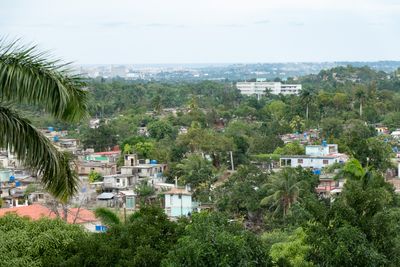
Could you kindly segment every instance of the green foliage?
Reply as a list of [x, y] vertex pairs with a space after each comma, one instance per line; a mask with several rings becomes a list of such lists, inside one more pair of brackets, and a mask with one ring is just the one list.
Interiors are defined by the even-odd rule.
[[90, 172], [88, 176], [89, 182], [93, 183], [94, 182], [101, 181], [103, 180], [103, 176], [99, 173], [94, 171], [90, 171]]
[[101, 123], [99, 127], [95, 129], [90, 128], [84, 133], [82, 142], [85, 149], [86, 148], [93, 148], [96, 152], [103, 151], [108, 151], [114, 146], [118, 144], [118, 140], [116, 132], [114, 128], [107, 124]]
[[134, 147], [135, 153], [136, 151], [138, 155], [143, 158], [148, 159], [152, 152], [154, 148], [154, 144], [151, 142], [139, 142], [135, 144]]
[[60, 220], [41, 219], [37, 221], [32, 221], [13, 215], [7, 215], [0, 218], [0, 266], [53, 266], [64, 261], [68, 258], [67, 250], [71, 247], [87, 237], [87, 233], [79, 226], [75, 225], [69, 225]]
[[210, 199], [207, 197], [209, 195], [212, 183], [215, 182], [214, 168], [210, 162], [202, 157], [203, 156], [193, 154], [187, 158], [182, 160], [181, 163], [176, 166], [179, 177], [179, 181], [184, 185], [189, 184], [195, 192], [194, 196], [203, 195], [207, 196], [203, 200], [206, 202]]
[[106, 208], [97, 208], [95, 211], [95, 216], [101, 220], [103, 224], [110, 226], [118, 225], [121, 224], [120, 218], [112, 211]]
[[254, 222], [259, 221], [262, 213], [262, 210], [260, 204], [261, 199], [264, 197], [265, 193], [263, 186], [267, 180], [267, 175], [261, 172], [258, 168], [250, 166], [240, 166], [237, 171], [224, 182], [221, 186], [217, 187], [215, 193], [214, 192], [216, 206], [220, 212], [228, 212], [236, 217], [245, 216], [250, 220]]
[[273, 153], [273, 154], [282, 155], [303, 155], [305, 154], [305, 150], [304, 146], [297, 142], [291, 142], [293, 143], [288, 143], [286, 144], [282, 147], [278, 147]]
[[139, 198], [141, 205], [143, 205], [147, 204], [150, 197], [154, 195], [155, 191], [154, 187], [148, 184], [148, 181], [141, 181], [140, 183], [136, 185], [135, 190], [136, 193]]
[[176, 135], [176, 131], [173, 127], [168, 121], [164, 121], [160, 120], [161, 121], [156, 121], [149, 123], [147, 127], [151, 137], [156, 139], [159, 140], [165, 138], [174, 138]]
[[398, 266], [400, 259], [395, 252], [399, 245], [400, 235], [395, 231], [398, 227], [399, 210], [396, 203], [393, 187], [386, 183], [381, 175], [374, 171], [362, 169], [360, 163], [352, 159], [344, 168], [344, 176], [347, 180], [341, 195], [337, 197], [326, 213], [315, 221], [309, 223], [305, 229], [307, 236], [307, 243], [311, 246], [310, 259], [316, 263], [329, 266], [380, 266], [385, 265]]
[[[298, 228], [289, 236], [283, 240], [279, 242], [274, 243], [271, 247], [269, 252], [273, 263], [279, 266], [293, 266], [306, 267], [313, 266], [315, 265], [306, 259], [311, 248], [306, 242], [306, 234], [302, 228]], [[263, 239], [268, 240], [269, 236], [267, 235], [263, 235]]]
[[61, 266], [159, 266], [161, 261], [167, 254], [177, 241], [182, 231], [182, 227], [180, 223], [170, 222], [162, 209], [150, 206], [141, 207], [140, 211], [136, 212], [129, 217], [126, 223], [111, 224], [107, 233], [100, 233], [91, 235], [87, 238], [76, 244], [69, 250], [70, 256], [65, 262], [61, 262]]
[[268, 259], [260, 239], [253, 234], [245, 230], [238, 224], [234, 222], [230, 222], [228, 218], [218, 213], [209, 213], [204, 212], [197, 214], [193, 214], [192, 223], [187, 226], [183, 235], [174, 248], [162, 262], [162, 266], [267, 266]]

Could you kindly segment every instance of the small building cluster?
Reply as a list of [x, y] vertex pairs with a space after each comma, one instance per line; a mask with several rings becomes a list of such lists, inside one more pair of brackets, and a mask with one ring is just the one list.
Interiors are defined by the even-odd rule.
[[[91, 149], [83, 149], [78, 139], [68, 138], [68, 131], [55, 130], [52, 126], [40, 131], [61, 151], [67, 151], [73, 154], [76, 159], [72, 164], [80, 179], [79, 190], [77, 194], [71, 198], [68, 207], [68, 223], [82, 223], [89, 231], [102, 231], [101, 225], [94, 216], [92, 210], [98, 207], [105, 207], [112, 208], [117, 211], [123, 209], [130, 213], [137, 210], [142, 202], [160, 203], [166, 214], [172, 218], [183, 216], [189, 216], [195, 211], [199, 210], [198, 205], [192, 198], [192, 194], [188, 188], [179, 188], [176, 183], [167, 183], [164, 174], [168, 166], [155, 160], [145, 159], [139, 159], [137, 154], [124, 154], [121, 160], [121, 152], [117, 147], [114, 151], [96, 152]], [[61, 204], [43, 189], [37, 174], [32, 172], [21, 164], [9, 150], [2, 150], [0, 154], [0, 216], [10, 212], [36, 219], [43, 217], [54, 218], [60, 215]], [[144, 186], [150, 193], [144, 196], [141, 190]], [[79, 207], [78, 211], [71, 207]]]

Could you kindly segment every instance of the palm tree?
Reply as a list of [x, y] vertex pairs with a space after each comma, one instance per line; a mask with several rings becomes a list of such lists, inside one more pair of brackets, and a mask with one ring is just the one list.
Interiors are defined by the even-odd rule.
[[122, 225], [120, 224], [122, 223], [118, 215], [109, 209], [105, 208], [97, 208], [95, 211], [95, 216], [100, 219], [102, 223], [108, 226]]
[[309, 106], [312, 102], [313, 101], [315, 96], [315, 92], [313, 90], [309, 89], [303, 89], [305, 90], [301, 90], [300, 97], [301, 101], [306, 107], [306, 120], [310, 119], [309, 118]]
[[367, 98], [367, 94], [364, 88], [362, 87], [357, 87], [355, 90], [355, 97], [359, 102], [359, 111], [360, 117], [362, 117], [363, 109], [363, 104]]
[[69, 74], [68, 64], [62, 64], [57, 60], [46, 60], [46, 53], [38, 52], [34, 46], [29, 48], [19, 45], [17, 41], [7, 44], [1, 40], [0, 46], [0, 146], [13, 152], [25, 166], [30, 168], [41, 176], [41, 180], [47, 190], [60, 200], [65, 200], [76, 192], [77, 186], [77, 175], [70, 168], [70, 155], [59, 152], [45, 136], [33, 126], [29, 120], [23, 116], [14, 108], [16, 104], [33, 105], [43, 108], [57, 119], [67, 122], [77, 121], [87, 114], [87, 92], [82, 88], [83, 84], [81, 77]]
[[284, 217], [287, 215], [292, 205], [298, 201], [304, 186], [304, 182], [298, 180], [295, 169], [290, 168], [286, 168], [281, 171], [271, 176], [269, 181], [265, 185], [268, 195], [261, 200], [261, 204], [270, 206], [274, 211], [274, 215], [282, 211]]

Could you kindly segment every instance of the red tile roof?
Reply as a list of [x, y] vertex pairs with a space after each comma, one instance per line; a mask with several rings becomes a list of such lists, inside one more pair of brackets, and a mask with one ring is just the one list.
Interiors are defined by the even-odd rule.
[[[17, 207], [9, 208], [0, 208], [0, 217], [5, 215], [8, 213], [14, 213], [22, 217], [27, 217], [33, 220], [37, 220], [44, 217], [53, 219], [57, 217], [55, 213], [51, 210], [43, 205], [37, 204], [33, 204], [33, 205]], [[71, 224], [75, 223], [79, 224], [98, 221], [92, 211], [82, 208], [79, 211], [78, 216], [76, 216], [79, 208], [72, 208], [68, 210], [67, 222]], [[61, 217], [63, 213], [61, 209], [59, 212]], [[75, 221], [75, 216], [77, 218]]]

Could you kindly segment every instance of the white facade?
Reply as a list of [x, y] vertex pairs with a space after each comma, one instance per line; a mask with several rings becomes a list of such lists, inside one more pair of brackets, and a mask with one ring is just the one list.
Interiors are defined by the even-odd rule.
[[164, 198], [165, 204], [165, 212], [168, 216], [173, 217], [187, 216], [193, 212], [193, 206], [192, 197], [190, 193], [184, 189], [183, 189], [174, 188], [169, 191], [165, 193], [165, 200]]
[[312, 156], [308, 156], [304, 155], [306, 156], [294, 156], [282, 157], [280, 161], [282, 167], [292, 167], [294, 168], [300, 166], [304, 168], [307, 168], [320, 169], [329, 165], [339, 162], [339, 158], [335, 157], [326, 157]]
[[309, 145], [305, 147], [305, 155], [287, 156], [282, 156], [280, 159], [280, 167], [296, 167], [300, 166], [306, 168], [320, 169], [327, 166], [337, 163], [345, 162], [348, 160], [348, 156], [344, 154], [338, 153], [338, 144], [326, 144], [325, 142], [321, 145]]
[[265, 96], [267, 88], [271, 94], [278, 95], [278, 94], [291, 95], [298, 95], [302, 88], [302, 84], [283, 84], [280, 82], [263, 82], [258, 81], [254, 82], [237, 82], [236, 87], [240, 90], [241, 94], [249, 96], [256, 95], [259, 99], [263, 94]]
[[104, 176], [103, 184], [104, 188], [124, 189], [130, 186], [134, 183], [135, 177], [131, 177], [120, 175], [111, 175], [107, 176]]

